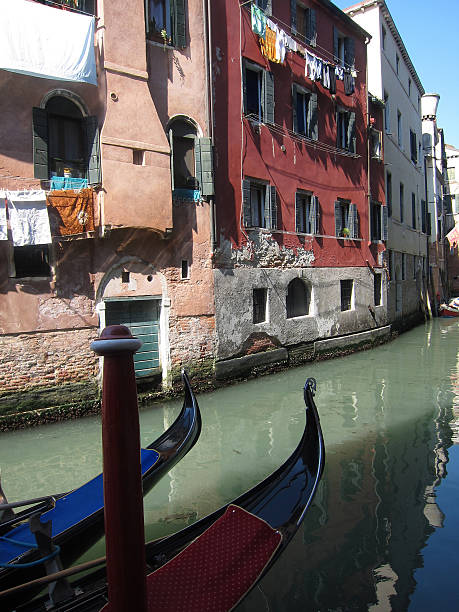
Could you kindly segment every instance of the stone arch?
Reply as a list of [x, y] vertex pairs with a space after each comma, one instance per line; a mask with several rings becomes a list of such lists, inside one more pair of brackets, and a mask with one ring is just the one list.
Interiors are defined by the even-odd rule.
[[291, 280], [287, 288], [286, 305], [287, 318], [291, 318], [308, 315], [310, 310], [311, 298], [311, 287], [302, 279], [297, 277]]

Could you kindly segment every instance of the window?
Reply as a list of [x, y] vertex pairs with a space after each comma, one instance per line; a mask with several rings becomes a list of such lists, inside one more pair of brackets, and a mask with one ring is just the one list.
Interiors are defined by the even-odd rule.
[[292, 88], [293, 100], [293, 132], [303, 135], [314, 140], [318, 140], [318, 126], [317, 103], [317, 94], [309, 92], [297, 84], [293, 84]]
[[418, 159], [417, 154], [417, 140], [416, 133], [412, 130], [410, 128], [410, 151], [411, 161], [415, 164], [417, 164]]
[[400, 58], [396, 53], [396, 72], [397, 76], [399, 74], [400, 62]]
[[385, 129], [386, 133], [390, 134], [391, 132], [390, 119], [390, 114], [389, 97], [387, 93], [388, 92], [384, 92], [384, 119]]
[[400, 184], [399, 193], [400, 214], [400, 222], [404, 222], [404, 186], [401, 182]]
[[371, 128], [369, 133], [370, 145], [370, 154], [372, 158], [378, 160], [382, 160], [382, 135], [380, 131], [373, 128]]
[[386, 198], [387, 212], [389, 217], [393, 216], [392, 215], [392, 177], [390, 172], [386, 172]]
[[397, 134], [398, 144], [401, 149], [403, 145], [402, 130], [402, 116], [400, 111], [397, 111]]
[[50, 256], [49, 245], [31, 245], [14, 247], [14, 256], [15, 278], [36, 277], [47, 277], [51, 276]]
[[415, 193], [412, 193], [412, 226], [415, 230], [417, 227], [417, 223], [416, 204], [416, 197]]
[[387, 240], [387, 206], [383, 206], [378, 202], [371, 201], [371, 217], [370, 221], [371, 227], [371, 240], [376, 241]]
[[182, 260], [181, 263], [181, 278], [182, 280], [189, 279], [190, 277], [190, 270], [189, 261], [187, 260]]
[[299, 278], [295, 278], [290, 282], [288, 286], [286, 302], [287, 318], [291, 318], [308, 315], [310, 306], [310, 292], [303, 280]]
[[391, 280], [393, 280], [394, 262], [394, 254], [392, 250], [388, 250], [387, 259], [388, 266], [389, 278]]
[[423, 233], [426, 233], [427, 225], [426, 207], [426, 203], [425, 200], [421, 200], [421, 228]]
[[408, 78], [408, 95], [410, 98], [411, 94], [411, 88], [412, 82], [410, 78]]
[[291, 32], [304, 42], [312, 46], [316, 45], [317, 36], [316, 25], [316, 14], [314, 9], [306, 7], [302, 3], [293, 1], [291, 3]]
[[344, 35], [335, 27], [333, 27], [334, 49], [334, 56], [336, 62], [343, 66], [353, 67], [355, 63], [355, 43], [353, 38]]
[[295, 217], [296, 233], [319, 234], [319, 202], [317, 197], [305, 192], [300, 191], [295, 194]]
[[359, 223], [357, 205], [350, 203], [348, 200], [340, 199], [335, 202], [335, 234], [337, 237], [352, 238], [354, 239], [359, 237]]
[[352, 309], [353, 297], [353, 279], [346, 279], [344, 280], [340, 280], [341, 302], [341, 311], [347, 311]]
[[244, 60], [243, 73], [244, 114], [257, 121], [267, 123], [274, 123], [274, 82], [272, 73], [251, 62]]
[[270, 16], [272, 13], [272, 0], [255, 0], [254, 4], [255, 4], [264, 11], [267, 16]]
[[401, 253], [401, 280], [406, 280], [406, 255], [405, 253]]
[[386, 30], [383, 25], [382, 27], [381, 36], [381, 45], [383, 50], [385, 50], [386, 46]]
[[374, 305], [376, 306], [380, 306], [382, 302], [381, 303], [382, 289], [382, 274], [378, 272], [374, 274]]
[[245, 227], [254, 227], [270, 229], [277, 229], [277, 194], [274, 186], [251, 179], [243, 179], [243, 215]]
[[186, 23], [185, 0], [146, 0], [145, 6], [146, 14], [146, 35], [149, 40], [172, 45], [183, 49], [186, 45]]
[[53, 96], [47, 102], [45, 108], [33, 108], [33, 151], [34, 173], [35, 178], [47, 180], [53, 176], [69, 176], [77, 178], [87, 178], [90, 185], [100, 184], [101, 176], [98, 119], [94, 116], [84, 116], [78, 105], [69, 98], [62, 96]]
[[169, 124], [169, 140], [171, 148], [171, 165], [172, 187], [173, 191], [185, 189], [190, 190], [200, 190], [202, 195], [213, 195], [214, 191], [213, 174], [213, 157], [211, 140], [207, 137], [198, 138], [196, 126], [190, 121], [183, 119], [175, 119]]
[[53, 0], [51, 3], [50, 0], [34, 0], [37, 2], [47, 5], [51, 5], [56, 7], [60, 5], [60, 6], [64, 7], [64, 10], [72, 9], [76, 9], [80, 12], [85, 13], [90, 15], [94, 15], [94, 0]]
[[455, 181], [455, 167], [453, 166], [447, 168], [447, 177], [448, 181]]
[[253, 324], [261, 323], [266, 321], [267, 292], [267, 288], [257, 288], [253, 290]]
[[355, 113], [339, 107], [336, 113], [337, 133], [337, 147], [348, 151], [354, 153], [356, 152], [355, 119]]

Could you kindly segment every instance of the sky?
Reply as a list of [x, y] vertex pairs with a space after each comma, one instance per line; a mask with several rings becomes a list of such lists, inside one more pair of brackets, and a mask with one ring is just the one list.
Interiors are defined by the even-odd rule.
[[[437, 127], [444, 128], [445, 142], [459, 148], [459, 0], [385, 0], [388, 8], [426, 93], [438, 93], [440, 97], [437, 114]], [[341, 10], [356, 3], [360, 0], [332, 0]]]

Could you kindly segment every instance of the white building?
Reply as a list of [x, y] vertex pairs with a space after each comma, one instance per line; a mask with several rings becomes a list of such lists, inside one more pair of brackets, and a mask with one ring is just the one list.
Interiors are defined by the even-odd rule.
[[447, 173], [448, 191], [451, 196], [452, 211], [456, 225], [459, 225], [459, 149], [449, 144], [445, 144], [445, 151], [447, 159]]
[[344, 11], [373, 36], [368, 45], [368, 88], [370, 93], [385, 101], [384, 118], [384, 135], [383, 139], [386, 182], [386, 201], [388, 208], [388, 226], [387, 257], [390, 279], [388, 286], [388, 317], [393, 322], [415, 320], [427, 304], [425, 276], [427, 269], [427, 247], [426, 202], [422, 143], [421, 100], [424, 90], [395, 24], [384, 0], [365, 0], [350, 7]]

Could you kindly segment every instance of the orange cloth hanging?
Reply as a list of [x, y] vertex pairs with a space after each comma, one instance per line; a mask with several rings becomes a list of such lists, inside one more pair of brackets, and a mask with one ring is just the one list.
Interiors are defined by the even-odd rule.
[[47, 203], [52, 235], [60, 236], [80, 234], [85, 232], [94, 230], [94, 219], [93, 190], [90, 188], [84, 188], [79, 191], [69, 190], [58, 190], [49, 192], [47, 196]]
[[266, 30], [265, 39], [260, 37], [260, 46], [262, 54], [269, 60], [274, 62], [279, 63], [279, 61], [276, 56], [276, 32], [266, 26]]

